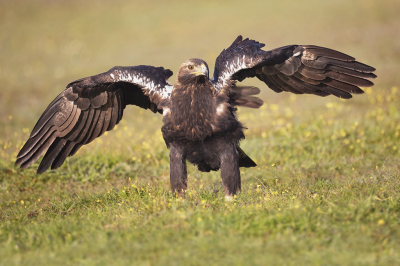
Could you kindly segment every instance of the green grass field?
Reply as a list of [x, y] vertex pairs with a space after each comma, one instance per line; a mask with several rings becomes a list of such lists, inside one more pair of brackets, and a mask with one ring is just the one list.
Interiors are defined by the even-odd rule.
[[[364, 1], [203, 1], [199, 2], [157, 1], [0, 1], [0, 240], [0, 265], [400, 265], [400, 45], [400, 5], [397, 0]], [[239, 117], [248, 128], [240, 147], [259, 164], [256, 168], [242, 169], [242, 192], [231, 202], [225, 202], [219, 173], [204, 174], [189, 166], [189, 189], [185, 200], [174, 198], [169, 189], [169, 155], [161, 136], [161, 116], [135, 107], [127, 107], [123, 119], [116, 129], [85, 147], [59, 169], [39, 176], [35, 174], [38, 163], [23, 171], [14, 166], [15, 156], [48, 103], [64, 89], [67, 83], [76, 79], [106, 71], [113, 66], [146, 64], [167, 67], [176, 72], [180, 64], [188, 58], [198, 57], [207, 61], [212, 71], [215, 57], [240, 34], [265, 43], [267, 49], [292, 44], [313, 44], [337, 49], [377, 68], [375, 86], [347, 101], [331, 97], [322, 98], [306, 95], [276, 94], [254, 79], [244, 83], [261, 87], [264, 104], [259, 110], [239, 109]]]

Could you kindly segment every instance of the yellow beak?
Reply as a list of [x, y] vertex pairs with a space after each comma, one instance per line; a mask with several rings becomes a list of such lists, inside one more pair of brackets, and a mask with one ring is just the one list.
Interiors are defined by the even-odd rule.
[[201, 64], [201, 70], [199, 71], [191, 72], [191, 74], [200, 75], [205, 75], [206, 77], [207, 73], [207, 69], [205, 65], [203, 64]]

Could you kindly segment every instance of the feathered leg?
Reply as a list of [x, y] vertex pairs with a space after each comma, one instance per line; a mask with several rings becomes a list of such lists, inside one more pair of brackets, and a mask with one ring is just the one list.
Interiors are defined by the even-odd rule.
[[185, 192], [187, 188], [187, 174], [186, 159], [181, 149], [172, 145], [170, 147], [170, 178], [171, 188], [174, 193], [179, 193], [180, 196], [184, 196]]
[[241, 189], [241, 181], [239, 168], [238, 157], [235, 144], [233, 143], [227, 143], [224, 147], [221, 152], [221, 167], [220, 165], [221, 173], [221, 177], [225, 193], [225, 198], [229, 200]]

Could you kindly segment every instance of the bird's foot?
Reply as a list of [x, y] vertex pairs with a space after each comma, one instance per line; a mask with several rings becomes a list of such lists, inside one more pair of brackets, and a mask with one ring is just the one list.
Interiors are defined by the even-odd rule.
[[225, 195], [225, 201], [230, 202], [234, 200], [234, 197], [230, 195]]

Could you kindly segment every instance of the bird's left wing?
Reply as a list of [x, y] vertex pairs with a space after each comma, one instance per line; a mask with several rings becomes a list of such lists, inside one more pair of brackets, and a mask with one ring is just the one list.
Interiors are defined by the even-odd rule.
[[107, 131], [112, 130], [121, 119], [126, 105], [134, 105], [157, 112], [162, 112], [161, 102], [169, 100], [173, 86], [168, 84], [167, 79], [172, 75], [172, 71], [161, 67], [145, 66], [135, 66], [131, 67], [115, 67], [104, 73], [74, 81], [67, 85], [66, 89], [54, 99], [43, 113], [33, 129], [29, 138], [17, 156], [16, 164], [20, 164], [22, 168], [26, 168], [37, 160], [47, 149], [47, 151], [37, 170], [38, 174], [42, 173], [50, 167], [55, 169], [62, 165], [66, 158], [75, 154], [81, 146], [89, 143]]
[[264, 82], [268, 87], [276, 92], [286, 91], [298, 94], [312, 94], [323, 96], [332, 95], [343, 98], [352, 98], [351, 94], [364, 93], [359, 87], [369, 87], [374, 84], [369, 80], [376, 77], [374, 68], [356, 61], [353, 57], [331, 49], [310, 45], [291, 45], [267, 51], [261, 49], [265, 45], [255, 41], [247, 39], [243, 40], [241, 35], [232, 44], [232, 45], [221, 53], [216, 60], [214, 75], [212, 81], [217, 91], [221, 91], [225, 88], [230, 89], [235, 81], [241, 81], [246, 78], [255, 77]]

